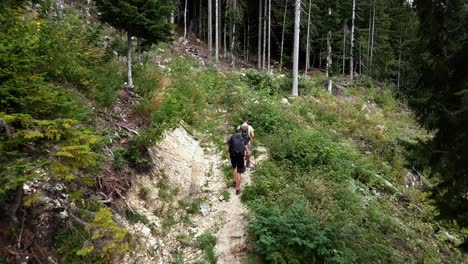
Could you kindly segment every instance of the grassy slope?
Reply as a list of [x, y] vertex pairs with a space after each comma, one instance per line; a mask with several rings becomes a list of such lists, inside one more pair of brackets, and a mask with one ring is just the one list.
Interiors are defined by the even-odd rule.
[[[270, 152], [271, 159], [258, 167], [251, 187], [245, 190], [243, 199], [253, 210], [249, 229], [256, 253], [273, 262], [309, 262], [313, 259], [341, 262], [375, 262], [376, 258], [384, 262], [447, 262], [455, 256], [446, 236], [436, 232], [438, 227], [433, 221], [434, 209], [428, 202], [426, 193], [404, 187], [406, 158], [403, 143], [428, 136], [415, 125], [411, 116], [398, 108], [397, 104], [388, 91], [377, 89], [375, 84], [369, 81], [347, 90], [345, 97], [336, 98], [321, 91], [320, 84], [323, 78], [319, 76], [311, 80], [301, 80], [301, 97], [291, 100], [291, 105], [281, 103], [281, 98], [289, 92], [290, 77], [261, 75], [254, 70], [238, 73], [219, 72], [216, 68], [202, 69], [192, 61], [170, 53], [168, 47], [157, 47], [145, 57], [159, 55], [170, 60], [166, 65], [170, 70], [163, 70], [148, 62], [141, 68], [135, 68], [135, 90], [141, 97], [133, 109], [134, 115], [139, 117], [144, 126], [139, 136], [130, 136], [123, 131], [117, 132], [112, 121], [102, 118], [110, 115], [124, 78], [125, 67], [96, 41], [108, 33], [98, 26], [89, 26], [72, 14], [61, 22], [33, 17], [28, 25], [36, 28], [37, 37], [44, 40], [30, 56], [40, 58], [47, 53], [49, 59], [39, 68], [47, 81], [58, 85], [54, 89], [67, 91], [75, 96], [69, 100], [87, 111], [69, 111], [66, 117], [78, 120], [77, 131], [82, 134], [80, 129], [91, 128], [100, 140], [91, 150], [96, 152], [111, 139], [115, 143], [106, 147], [114, 148], [114, 160], [101, 161], [106, 164], [112, 163], [114, 172], [125, 168], [125, 176], [149, 164], [145, 149], [160, 138], [164, 130], [179, 126], [181, 120], [205, 143], [215, 142], [219, 148], [223, 147], [226, 127], [237, 126], [243, 114], [248, 114], [260, 142], [266, 145]], [[89, 241], [89, 234], [80, 226], [55, 236], [63, 262], [85, 261], [97, 263], [106, 262], [113, 249], [106, 252], [85, 252], [85, 257], [75, 255]], [[97, 212], [105, 206], [91, 199], [90, 193], [98, 187], [56, 178], [69, 188], [69, 202], [79, 201], [86, 210]], [[99, 229], [116, 228], [106, 213], [107, 221]], [[122, 44], [116, 32], [110, 32], [115, 38], [112, 45]], [[42, 150], [59, 143], [45, 140]], [[388, 188], [381, 178], [388, 179], [397, 189]], [[94, 171], [87, 184], [92, 185], [96, 182]], [[93, 217], [83, 215], [83, 219], [93, 222]], [[115, 240], [108, 243], [115, 246]]]
[[302, 97], [290, 100], [290, 104], [280, 103], [289, 90], [289, 77], [270, 76], [250, 70], [243, 72], [220, 72], [212, 68], [202, 71], [192, 62], [182, 58], [173, 58], [168, 67], [173, 80], [170, 97], [182, 107], [177, 111], [192, 129], [199, 132], [202, 140], [213, 140], [221, 149], [225, 132], [222, 124], [227, 123], [230, 128], [240, 122], [241, 115], [248, 114], [258, 136], [258, 141], [266, 145], [270, 152], [271, 160], [258, 166], [252, 185], [246, 189], [242, 198], [253, 210], [250, 220], [249, 230], [256, 252], [265, 260], [272, 262], [308, 262], [314, 259], [319, 261], [372, 263], [376, 261], [400, 263], [428, 261], [433, 262], [460, 261], [459, 254], [454, 252], [448, 238], [441, 232], [437, 232], [440, 226], [433, 220], [436, 211], [427, 198], [428, 194], [417, 189], [405, 187], [407, 151], [404, 146], [429, 137], [424, 131], [417, 126], [411, 114], [400, 106], [388, 89], [380, 88], [369, 80], [348, 88], [343, 96], [335, 97], [323, 92], [321, 88], [322, 76], [301, 80]]

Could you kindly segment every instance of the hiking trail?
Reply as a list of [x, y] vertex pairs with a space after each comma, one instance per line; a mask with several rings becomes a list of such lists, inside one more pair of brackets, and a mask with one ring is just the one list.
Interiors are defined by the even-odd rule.
[[[214, 250], [217, 257], [217, 263], [242, 263], [248, 248], [246, 243], [244, 215], [248, 212], [248, 208], [240, 200], [240, 195], [235, 195], [235, 188], [226, 186], [226, 177], [223, 172], [223, 166], [230, 166], [229, 159], [222, 160], [222, 155], [213, 145], [203, 148], [197, 140], [183, 128], [178, 128], [166, 132], [163, 140], [149, 150], [154, 169], [150, 175], [139, 175], [126, 197], [127, 206], [148, 220], [140, 222], [126, 224], [136, 243], [132, 251], [126, 254], [120, 263], [192, 263], [207, 262], [196, 238], [208, 230], [217, 237], [217, 243]], [[242, 176], [241, 189], [244, 190], [251, 180], [252, 169], [248, 168]], [[188, 213], [186, 202], [196, 205], [195, 212]], [[266, 158], [266, 154], [255, 158], [256, 163]], [[226, 190], [230, 193], [228, 200], [221, 193]], [[266, 153], [264, 149], [258, 148], [262, 153]]]

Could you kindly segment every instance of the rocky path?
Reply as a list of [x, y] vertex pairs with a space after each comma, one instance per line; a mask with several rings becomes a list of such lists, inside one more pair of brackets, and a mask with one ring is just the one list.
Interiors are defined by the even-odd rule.
[[[179, 128], [167, 132], [163, 140], [149, 150], [155, 167], [152, 175], [141, 175], [138, 181], [128, 193], [127, 198], [129, 206], [149, 220], [147, 223], [129, 223], [128, 227], [136, 242], [135, 249], [125, 256], [123, 263], [180, 263], [208, 263], [204, 258], [204, 253], [198, 248], [197, 237], [207, 231], [215, 235], [218, 239], [215, 249], [218, 263], [241, 264], [246, 255], [245, 224], [244, 215], [248, 212], [248, 208], [240, 202], [240, 195], [236, 195], [233, 187], [226, 187], [227, 180], [222, 168], [230, 164], [228, 160], [221, 160], [221, 154], [212, 147], [203, 147], [184, 128]], [[197, 201], [197, 199], [203, 201], [197, 206], [199, 210], [189, 215], [180, 201]], [[161, 181], [168, 181], [173, 197], [169, 199], [161, 196], [161, 188], [169, 188], [161, 185]], [[242, 190], [250, 182], [252, 170], [248, 169], [242, 178]], [[143, 200], [141, 191], [143, 187], [150, 190]], [[221, 193], [228, 191], [229, 198], [225, 199]], [[167, 228], [168, 216], [174, 223]], [[261, 156], [258, 160], [265, 158]]]

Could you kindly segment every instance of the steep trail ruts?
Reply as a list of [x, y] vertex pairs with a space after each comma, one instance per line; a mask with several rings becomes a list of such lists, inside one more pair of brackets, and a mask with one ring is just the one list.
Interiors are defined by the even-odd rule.
[[[198, 248], [197, 237], [208, 230], [217, 237], [218, 242], [215, 247], [215, 252], [217, 256], [217, 263], [242, 263], [246, 253], [245, 221], [244, 216], [249, 210], [240, 200], [240, 195], [236, 195], [234, 187], [226, 188], [226, 177], [223, 172], [223, 167], [231, 164], [227, 159], [223, 160], [221, 153], [213, 146], [202, 146], [192, 135], [182, 128], [178, 128], [165, 133], [164, 139], [149, 150], [154, 167], [152, 175], [141, 175], [128, 193], [127, 198], [129, 206], [149, 220], [147, 224], [139, 223], [129, 224], [128, 228], [135, 239], [136, 245], [132, 251], [125, 256], [123, 263], [174, 263], [176, 258], [183, 259], [183, 263], [196, 263], [205, 262], [203, 252]], [[199, 199], [203, 200], [195, 213], [189, 215], [181, 205], [180, 200], [195, 201]], [[161, 181], [168, 181], [174, 197], [169, 201], [161, 195], [162, 188], [167, 188], [162, 185]], [[252, 169], [248, 169], [242, 176], [242, 189], [251, 182]], [[144, 187], [150, 190], [143, 200], [141, 190]], [[223, 199], [221, 193], [227, 189], [230, 199]], [[174, 219], [171, 226], [167, 228], [168, 216]], [[266, 157], [261, 156], [256, 159], [257, 163]]]

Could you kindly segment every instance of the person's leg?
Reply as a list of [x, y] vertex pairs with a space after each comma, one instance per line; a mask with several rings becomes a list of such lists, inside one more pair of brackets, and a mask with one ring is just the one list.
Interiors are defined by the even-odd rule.
[[237, 163], [235, 159], [231, 157], [230, 160], [231, 158], [232, 175], [233, 183], [233, 187], [236, 187], [236, 180], [237, 176], [235, 175], [237, 175], [237, 171], [236, 166], [237, 168]]
[[236, 193], [237, 195], [240, 194], [241, 178], [241, 174], [245, 171], [244, 160], [244, 156], [240, 157], [239, 158], [237, 161], [237, 166], [236, 183]]
[[249, 145], [250, 143], [249, 144], [245, 146], [246, 159], [247, 161], [246, 167], [249, 167], [250, 165], [250, 155], [251, 153]]

